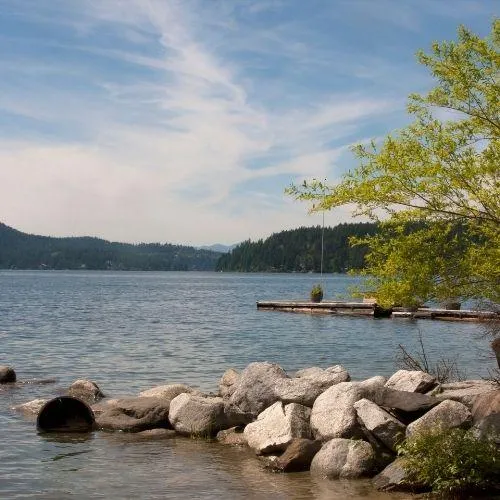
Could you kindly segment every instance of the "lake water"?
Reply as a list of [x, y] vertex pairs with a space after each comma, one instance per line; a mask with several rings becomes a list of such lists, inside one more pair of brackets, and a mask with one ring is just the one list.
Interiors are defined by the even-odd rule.
[[[94, 433], [88, 437], [37, 435], [34, 422], [13, 411], [10, 407], [39, 397], [55, 397], [79, 377], [94, 380], [108, 396], [133, 395], [152, 386], [179, 381], [206, 391], [215, 391], [221, 374], [229, 367], [241, 369], [253, 361], [273, 361], [291, 372], [304, 367], [343, 364], [354, 379], [393, 374], [398, 343], [415, 352], [420, 329], [430, 359], [457, 357], [471, 379], [486, 375], [488, 367], [492, 367], [487, 344], [477, 323], [465, 323], [356, 318], [257, 311], [256, 300], [306, 298], [313, 284], [319, 281], [318, 275], [282, 274], [187, 273], [0, 271], [0, 364], [13, 365], [20, 380], [56, 378], [54, 385], [22, 384], [0, 387], [0, 498], [173, 498], [269, 498], [284, 499], [405, 498], [374, 492], [367, 481], [327, 481], [310, 478], [309, 473], [283, 475], [268, 473], [250, 451], [186, 438], [146, 442], [122, 433]], [[322, 278], [327, 298], [347, 297], [347, 289], [357, 278], [331, 274]]]

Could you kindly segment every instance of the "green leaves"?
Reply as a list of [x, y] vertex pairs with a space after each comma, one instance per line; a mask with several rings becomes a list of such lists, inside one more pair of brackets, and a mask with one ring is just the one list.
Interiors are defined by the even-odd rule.
[[[286, 192], [299, 200], [311, 202], [313, 211], [331, 209], [348, 204], [355, 205], [353, 215], [386, 221], [384, 234], [364, 241], [370, 246], [368, 275], [376, 276], [367, 287], [376, 286], [378, 300], [382, 303], [414, 303], [448, 296], [479, 297], [500, 302], [500, 255], [498, 230], [500, 222], [500, 19], [493, 22], [491, 36], [483, 40], [462, 26], [458, 30], [458, 42], [434, 43], [430, 54], [418, 52], [418, 61], [427, 67], [436, 80], [436, 87], [426, 95], [411, 94], [409, 98], [408, 111], [414, 118], [413, 123], [377, 144], [357, 145], [351, 149], [358, 160], [357, 168], [346, 174], [339, 184], [331, 186], [316, 180], [288, 188]], [[415, 224], [420, 225], [417, 233], [410, 235], [406, 229]], [[460, 228], [460, 235], [450, 236], [456, 228]], [[439, 107], [439, 118], [434, 115]]]

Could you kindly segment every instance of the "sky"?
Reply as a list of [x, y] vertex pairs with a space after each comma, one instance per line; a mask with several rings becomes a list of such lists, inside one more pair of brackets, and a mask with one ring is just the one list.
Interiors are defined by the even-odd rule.
[[[455, 39], [457, 26], [463, 24], [482, 36], [489, 34], [492, 18], [500, 12], [495, 1], [481, 0], [0, 0], [0, 222], [30, 233], [57, 236], [92, 235], [115, 241], [178, 243], [196, 245], [254, 240], [285, 229], [321, 224], [321, 214], [308, 214], [308, 206], [284, 195], [286, 186], [316, 177], [333, 184], [356, 165], [349, 148], [356, 143], [382, 137], [410, 122], [405, 107], [409, 92], [426, 92], [434, 84], [427, 71], [416, 63], [415, 54], [418, 49], [428, 50], [432, 42]], [[348, 206], [325, 213], [326, 226], [352, 221]]]

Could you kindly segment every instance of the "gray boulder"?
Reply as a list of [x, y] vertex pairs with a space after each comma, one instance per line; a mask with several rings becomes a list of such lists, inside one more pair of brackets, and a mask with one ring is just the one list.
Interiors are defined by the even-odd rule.
[[297, 472], [309, 470], [312, 461], [317, 452], [321, 449], [322, 443], [319, 441], [302, 438], [295, 438], [289, 445], [283, 454], [269, 464], [268, 468], [278, 472]]
[[11, 367], [10, 366], [0, 365], [0, 384], [11, 383], [16, 382], [16, 374], [15, 370]]
[[328, 388], [341, 382], [346, 382], [350, 380], [350, 376], [346, 369], [340, 365], [336, 365], [325, 369], [314, 367], [297, 372], [295, 377], [291, 378], [277, 379], [275, 386], [275, 392], [278, 399], [286, 403], [291, 403], [293, 402], [307, 406], [312, 406], [316, 398]]
[[99, 401], [104, 398], [104, 395], [98, 386], [93, 382], [89, 380], [83, 379], [79, 379], [72, 383], [67, 392], [68, 396], [77, 398], [81, 400], [90, 405]]
[[406, 436], [408, 437], [416, 433], [425, 432], [439, 427], [443, 430], [455, 428], [470, 428], [472, 421], [472, 417], [471, 413], [467, 407], [461, 403], [451, 400], [447, 400], [442, 402], [420, 418], [409, 424], [406, 430]]
[[382, 471], [372, 479], [372, 484], [377, 490], [390, 492], [391, 491], [405, 491], [420, 492], [426, 489], [416, 483], [411, 483], [408, 478], [408, 475], [404, 468], [404, 458], [398, 457]]
[[229, 369], [225, 371], [220, 380], [219, 385], [219, 394], [224, 398], [229, 398], [234, 392], [237, 386], [237, 384], [240, 378], [240, 373], [233, 368], [229, 368]]
[[215, 436], [219, 430], [231, 427], [235, 424], [226, 416], [223, 399], [219, 397], [207, 397], [200, 395], [182, 393], [173, 399], [170, 404], [169, 420], [174, 429], [180, 434], [203, 437], [208, 437]]
[[331, 387], [322, 393], [315, 401], [312, 409], [311, 418], [311, 427], [315, 438], [324, 441], [334, 438], [345, 438], [360, 437], [362, 432], [358, 423], [356, 411], [354, 408], [354, 403], [364, 398], [372, 400], [381, 389], [386, 380], [382, 377], [378, 377], [361, 382], [346, 382], [340, 383]]
[[352, 479], [370, 475], [373, 469], [375, 457], [371, 445], [365, 441], [336, 438], [326, 442], [314, 457], [311, 464], [311, 474], [331, 479]]
[[472, 415], [474, 429], [479, 438], [489, 438], [494, 440], [500, 445], [500, 390], [496, 390], [481, 395], [476, 398], [471, 411]]
[[441, 384], [429, 393], [439, 401], [450, 400], [457, 401], [471, 408], [478, 396], [488, 393], [496, 389], [495, 384], [492, 382], [484, 380], [469, 380], [465, 381]]
[[406, 412], [419, 412], [428, 410], [439, 403], [439, 400], [429, 395], [412, 392], [396, 390], [386, 387], [384, 387], [373, 393], [372, 397], [366, 397], [382, 407], [399, 410]]
[[404, 438], [405, 434], [406, 426], [387, 412], [374, 403], [365, 398], [354, 403], [354, 407], [360, 420], [361, 420], [365, 428], [378, 438], [379, 440], [391, 450], [396, 451], [396, 445]]
[[219, 431], [216, 436], [217, 441], [222, 444], [239, 446], [243, 446], [247, 445], [247, 440], [243, 432], [243, 427], [239, 426], [231, 427], [231, 428]]
[[409, 392], [425, 393], [437, 385], [437, 380], [434, 376], [422, 371], [399, 370], [390, 377], [385, 386], [392, 389]]
[[96, 416], [96, 424], [98, 428], [108, 430], [118, 430], [130, 432], [139, 432], [145, 430], [156, 428], [169, 428], [169, 422], [168, 418], [169, 412], [169, 402], [159, 398], [145, 397], [132, 397], [127, 398], [111, 400], [105, 403], [98, 404], [92, 407]]
[[294, 438], [311, 438], [311, 432], [309, 421], [311, 410], [307, 407], [294, 403], [285, 405], [280, 401], [278, 401], [258, 415], [257, 420], [247, 425], [244, 430], [244, 434], [247, 440], [248, 445], [252, 448], [259, 454], [269, 453], [279, 451], [284, 451]]
[[165, 385], [157, 386], [141, 392], [139, 394], [140, 397], [154, 397], [169, 401], [171, 401], [180, 394], [185, 393], [191, 393], [195, 392], [193, 388], [183, 384], [169, 384]]

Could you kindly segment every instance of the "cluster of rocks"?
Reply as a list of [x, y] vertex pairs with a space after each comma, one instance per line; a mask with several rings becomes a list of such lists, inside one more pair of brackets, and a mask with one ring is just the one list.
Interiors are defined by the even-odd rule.
[[[310, 470], [312, 474], [332, 479], [375, 476], [374, 483], [379, 489], [390, 490], [406, 487], [404, 470], [396, 453], [397, 446], [405, 437], [438, 426], [444, 429], [473, 427], [480, 437], [500, 436], [500, 389], [488, 381], [470, 381], [439, 385], [435, 378], [425, 372], [400, 370], [388, 379], [379, 375], [363, 381], [352, 381], [346, 369], [339, 365], [324, 369], [315, 367], [301, 370], [290, 376], [277, 364], [256, 361], [240, 372], [229, 368], [220, 379], [218, 394], [204, 394], [188, 385], [172, 384], [155, 387], [132, 397], [117, 399], [106, 399], [95, 383], [79, 379], [68, 389], [68, 395], [83, 401], [91, 407], [95, 420], [94, 429], [134, 432], [146, 437], [165, 437], [184, 435], [216, 439], [223, 444], [248, 446], [266, 460], [266, 467], [282, 472]], [[36, 400], [15, 408], [28, 413], [43, 413], [45, 400]]]

